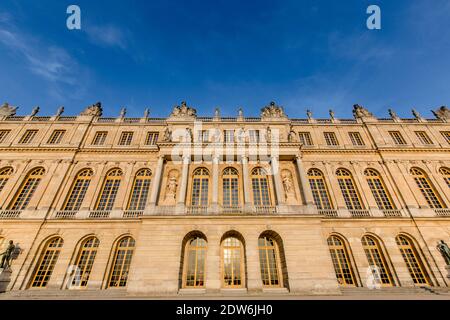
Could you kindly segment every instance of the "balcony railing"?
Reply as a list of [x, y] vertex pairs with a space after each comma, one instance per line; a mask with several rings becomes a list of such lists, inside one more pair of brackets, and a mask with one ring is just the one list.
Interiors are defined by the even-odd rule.
[[320, 215], [322, 215], [326, 217], [333, 218], [334, 218], [338, 217], [338, 213], [337, 210], [329, 209], [321, 209], [319, 210], [318, 210]]
[[353, 218], [361, 218], [370, 217], [370, 211], [368, 210], [349, 210], [350, 213]]
[[142, 216], [143, 214], [143, 210], [125, 210], [123, 213], [123, 218], [138, 218]]
[[224, 214], [242, 214], [244, 211], [242, 207], [243, 206], [237, 205], [235, 206], [222, 206], [219, 213]]
[[385, 217], [401, 217], [402, 215], [401, 211], [400, 210], [392, 209], [390, 210], [382, 210], [383, 213]]
[[20, 210], [3, 210], [1, 211], [0, 212], [0, 219], [17, 219], [19, 218], [22, 211]]
[[57, 211], [55, 217], [57, 219], [75, 219], [78, 212], [79, 211], [67, 211], [63, 210], [61, 211]]
[[450, 209], [448, 208], [441, 208], [439, 209], [438, 208], [434, 209], [434, 210], [437, 216], [449, 216], [450, 218]]
[[206, 215], [208, 212], [208, 206], [188, 206], [187, 209], [187, 214], [190, 215]]
[[273, 214], [277, 212], [277, 210], [276, 206], [269, 206], [263, 205], [259, 205], [257, 206], [253, 206], [252, 209], [252, 213], [261, 214]]
[[110, 211], [104, 210], [98, 210], [94, 211], [90, 211], [89, 216], [90, 219], [108, 219], [110, 216]]

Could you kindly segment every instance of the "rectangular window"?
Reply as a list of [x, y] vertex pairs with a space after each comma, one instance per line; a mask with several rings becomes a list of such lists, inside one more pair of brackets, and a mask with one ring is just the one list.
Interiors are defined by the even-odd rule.
[[450, 131], [443, 131], [445, 132], [441, 132], [441, 133], [446, 140], [448, 144], [449, 143], [450, 145]]
[[148, 132], [146, 138], [145, 145], [156, 145], [159, 137], [159, 133], [157, 132]]
[[313, 145], [312, 138], [311, 139], [311, 134], [308, 132], [300, 132], [298, 133], [299, 137], [299, 140], [301, 144], [306, 145]]
[[227, 143], [234, 143], [234, 130], [225, 130], [224, 133], [224, 142]]
[[0, 130], [0, 143], [3, 143], [10, 132], [12, 130]]
[[119, 143], [117, 144], [122, 145], [131, 145], [131, 144], [133, 137], [133, 132], [122, 132], [120, 138]]
[[104, 144], [108, 133], [104, 131], [99, 131], [101, 132], [96, 132], [96, 133], [92, 142], [92, 145], [102, 145]]
[[433, 144], [431, 140], [427, 134], [423, 131], [415, 131], [415, 133], [420, 142], [425, 145], [429, 145]]
[[22, 137], [19, 142], [21, 144], [28, 144], [32, 142], [38, 131], [39, 130], [26, 130], [26, 131]]
[[324, 137], [327, 145], [331, 146], [335, 146], [339, 145], [336, 135], [334, 132], [324, 132]]
[[353, 145], [357, 146], [361, 146], [365, 145], [360, 133], [358, 132], [349, 132], [349, 135], [351, 140], [353, 144]]
[[59, 144], [61, 141], [65, 133], [65, 130], [55, 130], [51, 135], [47, 143], [50, 144]]
[[260, 141], [260, 131], [258, 130], [249, 130], [249, 142], [252, 143], [259, 143]]
[[209, 130], [199, 130], [198, 133], [198, 142], [209, 142]]
[[389, 133], [394, 142], [394, 144], [399, 145], [406, 145], [406, 142], [403, 137], [399, 131], [389, 131]]

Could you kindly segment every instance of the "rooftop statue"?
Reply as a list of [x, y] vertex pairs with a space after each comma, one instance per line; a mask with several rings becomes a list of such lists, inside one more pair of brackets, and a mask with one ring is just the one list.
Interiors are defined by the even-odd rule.
[[354, 105], [353, 113], [354, 117], [359, 119], [368, 118], [376, 119], [374, 115], [365, 108], [364, 107], [357, 104]]
[[186, 102], [182, 101], [181, 106], [176, 106], [174, 107], [171, 115], [169, 116], [172, 117], [191, 117], [195, 118], [197, 116], [197, 112], [196, 109], [187, 106]]
[[120, 111], [120, 118], [124, 118], [126, 116], [127, 110], [125, 107], [122, 107]]
[[437, 246], [438, 251], [440, 252], [444, 259], [447, 265], [450, 266], [450, 249], [448, 245], [442, 240], [441, 239]]
[[98, 117], [102, 116], [102, 111], [103, 113], [102, 107], [100, 102], [97, 102], [96, 104], [89, 106], [81, 113], [79, 114], [82, 116], [93, 116]]
[[279, 119], [280, 118], [287, 118], [286, 113], [285, 115], [283, 108], [280, 106], [278, 106], [274, 103], [276, 102], [272, 102], [268, 105], [261, 109], [261, 117], [262, 119], [273, 118]]
[[423, 118], [420, 114], [419, 112], [414, 109], [412, 109], [412, 113], [414, 117], [418, 120], [423, 120]]
[[150, 113], [149, 108], [146, 108], [144, 112], [144, 118], [147, 119], [148, 118]]
[[331, 109], [329, 111], [330, 118], [332, 122], [336, 120], [334, 111]]
[[309, 108], [306, 112], [307, 116], [307, 117], [310, 121], [312, 118], [312, 112]]
[[33, 117], [37, 115], [40, 110], [40, 108], [41, 107], [37, 106], [36, 107], [32, 109], [32, 111], [30, 115], [30, 117]]
[[64, 106], [62, 106], [58, 108], [55, 116], [59, 117], [60, 116], [64, 113]]
[[449, 109], [445, 106], [443, 106], [438, 109], [434, 111], [432, 111], [433, 113], [436, 117], [437, 118], [443, 121], [450, 121], [450, 109]]
[[393, 120], [397, 121], [400, 120], [400, 119], [396, 113], [393, 109], [388, 109], [389, 114]]
[[13, 116], [16, 114], [17, 107], [10, 106], [6, 101], [0, 108], [0, 117], [4, 117]]

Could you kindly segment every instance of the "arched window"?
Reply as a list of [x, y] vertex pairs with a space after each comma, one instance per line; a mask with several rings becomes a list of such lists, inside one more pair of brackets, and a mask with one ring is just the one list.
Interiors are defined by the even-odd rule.
[[239, 194], [238, 175], [238, 171], [234, 168], [229, 167], [224, 170], [222, 179], [223, 187], [223, 207], [237, 207], [239, 204]]
[[308, 177], [316, 207], [320, 210], [332, 209], [331, 201], [328, 190], [323, 174], [320, 170], [316, 169], [310, 169], [308, 172]]
[[253, 169], [251, 173], [254, 205], [257, 206], [270, 206], [271, 204], [270, 196], [269, 191], [269, 185], [266, 172], [263, 168], [258, 167]]
[[386, 188], [380, 175], [376, 170], [372, 169], [366, 169], [364, 172], [368, 184], [376, 201], [377, 205], [380, 210], [390, 210], [394, 209], [394, 207], [392, 199]]
[[222, 272], [223, 286], [227, 288], [239, 288], [244, 287], [245, 283], [245, 265], [244, 248], [242, 243], [236, 236], [230, 236], [225, 238], [222, 242]]
[[[443, 177], [448, 186], [450, 187], [450, 169], [443, 167], [439, 170], [440, 173]], [[1, 192], [1, 188], [0, 186], [0, 190]], [[0, 185], [1, 187], [1, 182]]]
[[193, 176], [192, 199], [192, 206], [208, 206], [209, 190], [209, 171], [205, 168], [199, 168], [194, 171]]
[[55, 237], [47, 241], [42, 251], [31, 282], [31, 287], [46, 287], [50, 279], [57, 261], [60, 254], [61, 249], [63, 245], [63, 239], [59, 237]]
[[443, 202], [425, 173], [421, 169], [417, 168], [411, 168], [410, 172], [416, 182], [419, 189], [426, 200], [430, 208], [443, 208], [445, 207]]
[[108, 287], [125, 287], [127, 283], [129, 272], [131, 262], [135, 247], [135, 240], [131, 237], [127, 236], [118, 241], [115, 250], [110, 274], [108, 283]]
[[388, 286], [393, 286], [394, 284], [391, 273], [388, 266], [387, 261], [384, 256], [381, 247], [380, 243], [374, 236], [365, 235], [362, 239], [362, 244], [367, 258], [370, 266], [377, 267], [378, 271], [379, 278], [381, 285]]
[[129, 202], [128, 206], [128, 210], [144, 210], [146, 205], [150, 187], [151, 181], [151, 176], [152, 174], [150, 169], [143, 169], [138, 171], [134, 180], [132, 191]]
[[92, 169], [84, 169], [78, 173], [77, 177], [73, 183], [68, 196], [63, 207], [63, 210], [72, 211], [77, 211], [80, 209], [88, 188], [90, 184], [93, 173]]
[[341, 286], [356, 286], [355, 275], [351, 263], [349, 254], [347, 248], [343, 239], [335, 235], [331, 235], [327, 240], [332, 259], [333, 264], [338, 282]]
[[91, 272], [95, 259], [99, 245], [99, 240], [95, 237], [89, 237], [82, 242], [75, 264], [78, 269], [76, 274], [72, 281], [72, 285], [74, 285], [82, 287], [86, 287], [88, 283]]
[[409, 272], [415, 284], [422, 284], [431, 285], [431, 282], [425, 267], [413, 242], [412, 239], [404, 235], [399, 235], [396, 237], [396, 241]]
[[337, 169], [336, 173], [339, 185], [347, 207], [347, 209], [352, 210], [359, 210], [363, 208], [359, 192], [358, 191], [355, 186], [354, 181], [351, 174], [348, 170], [342, 169]]
[[1, 192], [6, 184], [13, 173], [13, 168], [9, 167], [4, 168], [0, 169], [0, 192]]
[[267, 236], [263, 236], [259, 238], [258, 243], [261, 273], [263, 285], [269, 287], [281, 287], [283, 282], [282, 279], [282, 274], [280, 266], [280, 256], [279, 249], [277, 243], [273, 238]]
[[9, 209], [14, 210], [23, 210], [26, 208], [30, 201], [42, 178], [45, 173], [45, 168], [36, 168], [29, 173], [16, 194]]
[[184, 263], [185, 267], [184, 287], [191, 288], [197, 288], [205, 286], [205, 269], [207, 246], [207, 240], [200, 236], [196, 236], [188, 241], [185, 248], [185, 259]]
[[108, 211], [113, 209], [113, 207], [121, 181], [122, 177], [122, 171], [119, 169], [112, 169], [107, 175], [104, 181], [100, 195], [97, 201], [96, 210], [106, 210]]

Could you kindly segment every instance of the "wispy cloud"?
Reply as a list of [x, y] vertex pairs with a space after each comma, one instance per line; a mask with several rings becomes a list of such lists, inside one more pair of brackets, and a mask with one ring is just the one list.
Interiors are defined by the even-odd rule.
[[84, 29], [88, 36], [90, 41], [95, 44], [100, 46], [104, 46], [117, 47], [123, 50], [127, 49], [128, 43], [126, 33], [124, 30], [114, 25], [109, 24], [109, 25], [98, 26], [92, 25], [88, 25]]

